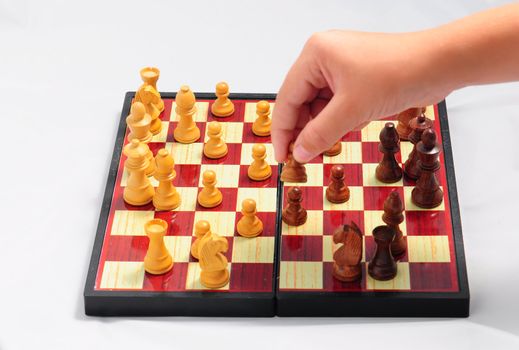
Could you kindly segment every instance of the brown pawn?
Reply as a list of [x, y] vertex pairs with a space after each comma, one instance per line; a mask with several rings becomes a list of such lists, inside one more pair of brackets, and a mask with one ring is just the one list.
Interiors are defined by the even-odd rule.
[[281, 175], [280, 176], [280, 180], [284, 182], [305, 183], [307, 182], [307, 177], [305, 165], [298, 162], [294, 159], [292, 154], [294, 146], [292, 142], [289, 147], [289, 151], [286, 162], [282, 169]]
[[289, 188], [288, 193], [287, 206], [283, 209], [282, 214], [282, 219], [287, 225], [294, 226], [298, 226], [302, 225], [306, 222], [307, 218], [307, 213], [305, 209], [301, 206], [302, 198], [302, 193], [299, 187], [295, 186]]
[[398, 124], [396, 129], [401, 140], [408, 140], [409, 136], [412, 131], [412, 128], [410, 128], [409, 123], [413, 118], [415, 118], [424, 113], [426, 109], [422, 107], [417, 108], [411, 108], [406, 110], [402, 112], [397, 115]]
[[386, 183], [393, 183], [399, 181], [402, 177], [402, 170], [395, 158], [395, 154], [400, 150], [400, 141], [394, 125], [392, 122], [388, 122], [382, 130], [381, 129], [380, 136], [379, 151], [383, 153], [383, 157], [376, 169], [376, 178], [380, 181]]
[[410, 121], [409, 125], [412, 130], [411, 134], [409, 136], [409, 140], [413, 145], [412, 151], [409, 156], [404, 165], [404, 173], [409, 179], [416, 180], [419, 178], [420, 172], [419, 159], [418, 155], [416, 151], [416, 147], [417, 143], [421, 140], [421, 136], [426, 129], [431, 128], [433, 124], [432, 120], [428, 119], [423, 113], [419, 116], [415, 118]]
[[344, 170], [343, 166], [339, 165], [334, 165], [331, 169], [330, 179], [330, 183], [326, 191], [326, 197], [329, 202], [334, 203], [343, 203], [348, 201], [350, 196], [349, 188], [345, 185], [344, 180]]
[[363, 240], [361, 231], [353, 221], [350, 225], [344, 225], [336, 229], [333, 234], [333, 241], [336, 245], [342, 243], [342, 246], [337, 249], [333, 255], [333, 260], [334, 260], [332, 273], [334, 278], [344, 282], [352, 282], [361, 278], [362, 274], [361, 262], [363, 247]]
[[407, 243], [399, 226], [404, 220], [403, 212], [404, 208], [403, 203], [398, 192], [393, 190], [386, 199], [384, 203], [384, 212], [382, 216], [383, 223], [385, 223], [395, 231], [395, 237], [391, 243], [391, 252], [393, 257], [397, 258], [402, 256], [405, 252], [407, 248]]
[[328, 156], [330, 157], [335, 156], [340, 154], [342, 149], [342, 145], [340, 141], [337, 141], [332, 147], [324, 152], [323, 151], [323, 155]]
[[424, 131], [422, 135], [421, 141], [417, 144], [416, 149], [419, 157], [421, 173], [414, 189], [413, 189], [411, 198], [413, 203], [419, 207], [428, 209], [433, 208], [441, 204], [443, 200], [443, 192], [440, 187], [436, 172], [440, 167], [439, 157], [440, 149], [437, 140], [435, 131], [431, 128]]
[[373, 231], [373, 235], [376, 245], [376, 250], [372, 259], [368, 265], [368, 272], [371, 277], [377, 280], [383, 281], [393, 279], [397, 273], [397, 265], [391, 253], [390, 245], [395, 235], [395, 231], [391, 227], [383, 225], [376, 227]]

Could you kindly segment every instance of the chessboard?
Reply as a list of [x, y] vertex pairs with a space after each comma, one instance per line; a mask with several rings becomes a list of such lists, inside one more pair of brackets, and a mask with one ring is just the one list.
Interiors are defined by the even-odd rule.
[[[122, 149], [127, 144], [129, 131], [126, 122], [136, 92], [128, 92], [125, 98], [84, 293], [86, 314], [102, 316], [134, 315], [139, 316], [354, 316], [416, 316], [467, 317], [469, 310], [469, 296], [459, 212], [445, 101], [427, 108], [426, 115], [433, 121], [442, 149], [438, 178], [444, 191], [444, 201], [438, 208], [425, 210], [414, 206], [409, 199], [414, 182], [405, 179], [390, 185], [377, 182], [373, 172], [381, 157], [378, 147], [378, 135], [385, 122], [394, 118], [373, 122], [362, 130], [349, 133], [341, 139], [343, 152], [334, 157], [320, 156], [306, 164], [308, 179], [306, 183], [283, 183], [278, 179], [283, 165], [275, 163], [270, 137], [255, 136], [251, 130], [256, 114], [256, 102], [267, 99], [275, 109], [275, 94], [229, 94], [235, 106], [234, 114], [225, 118], [215, 118], [211, 113], [211, 105], [215, 99], [214, 93], [195, 93], [197, 111], [194, 119], [201, 133], [200, 139], [190, 145], [174, 142], [173, 131], [179, 120], [175, 112], [175, 93], [161, 93], [165, 108], [159, 117], [163, 128], [148, 144], [154, 154], [163, 147], [173, 156], [177, 175], [173, 182], [182, 198], [180, 207], [171, 211], [156, 211], [152, 204], [132, 207], [122, 199], [128, 176]], [[371, 231], [380, 224], [384, 200], [392, 190], [398, 191], [405, 203], [404, 222], [400, 225], [409, 249], [398, 261], [398, 273], [395, 279], [383, 282], [371, 279], [366, 270], [366, 262], [370, 260], [374, 247]], [[227, 257], [230, 280], [226, 286], [216, 289], [205, 288], [200, 282], [200, 265], [189, 253], [194, 239], [194, 224], [200, 220], [208, 220], [212, 230], [228, 241]], [[352, 221], [363, 231], [363, 273], [360, 281], [347, 283], [336, 280], [331, 275], [332, 256], [337, 246], [330, 238], [334, 228]], [[144, 224], [153, 218], [166, 220], [168, 229], [164, 242], [174, 261], [173, 269], [163, 275], [152, 275], [145, 271], [143, 260], [150, 242], [144, 231]], [[299, 185], [303, 192], [303, 205], [308, 213], [307, 223], [298, 227], [287, 226], [281, 219], [287, 186]], [[242, 200], [253, 197], [257, 204], [257, 214], [264, 226], [262, 235], [252, 238], [241, 237], [236, 231]], [[329, 204], [324, 196], [332, 164], [343, 164], [351, 197], [345, 204]], [[223, 158], [212, 160], [203, 155], [207, 124], [214, 120], [220, 121], [229, 152]], [[202, 174], [206, 169], [216, 172], [217, 185], [224, 197], [222, 204], [211, 210], [197, 204], [197, 195], [202, 187]], [[252, 145], [263, 143], [267, 150], [267, 162], [272, 166], [272, 177], [263, 181], [251, 181], [246, 171], [252, 160]], [[410, 142], [402, 142], [397, 158], [401, 164], [412, 149]], [[153, 186], [157, 186], [157, 181], [150, 177]]]

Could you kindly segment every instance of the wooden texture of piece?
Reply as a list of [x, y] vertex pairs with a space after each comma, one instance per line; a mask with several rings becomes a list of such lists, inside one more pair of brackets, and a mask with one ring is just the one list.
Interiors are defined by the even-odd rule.
[[424, 113], [426, 109], [422, 107], [417, 108], [411, 108], [406, 110], [402, 112], [397, 115], [398, 124], [396, 129], [401, 140], [407, 140], [412, 130], [409, 125], [409, 122], [413, 119]]
[[220, 288], [225, 286], [229, 281], [229, 272], [227, 268], [228, 264], [227, 258], [221, 253], [225, 253], [228, 249], [228, 242], [225, 238], [213, 233], [207, 239], [203, 239], [199, 247], [199, 263], [201, 271], [200, 276], [200, 281], [206, 288]]
[[303, 183], [307, 183], [307, 177], [305, 165], [300, 163], [295, 160], [292, 154], [294, 146], [292, 142], [289, 146], [289, 150], [286, 162], [282, 169], [280, 177], [281, 181], [286, 182]]
[[197, 259], [199, 258], [199, 248], [202, 241], [206, 239], [212, 234], [210, 225], [208, 221], [204, 220], [200, 220], [195, 223], [194, 234], [196, 238], [192, 244], [190, 250], [192, 256]]
[[194, 94], [187, 85], [183, 85], [178, 92], [176, 96], [176, 112], [179, 117], [179, 121], [174, 131], [174, 139], [179, 142], [188, 144], [197, 141], [200, 137], [200, 131], [193, 118], [196, 113], [196, 100]]
[[289, 188], [288, 192], [287, 205], [282, 212], [282, 219], [287, 225], [294, 226], [298, 226], [302, 225], [306, 222], [307, 218], [307, 214], [306, 209], [302, 207], [301, 203], [303, 199], [302, 196], [302, 192], [300, 188], [296, 186]]
[[156, 167], [154, 175], [159, 184], [155, 191], [155, 194], [153, 198], [153, 204], [157, 211], [173, 210], [180, 206], [181, 200], [179, 193], [173, 184], [176, 174], [174, 167], [175, 166], [173, 158], [166, 149], [160, 149], [155, 158]]
[[228, 147], [222, 137], [222, 128], [220, 123], [216, 121], [211, 121], [208, 125], [207, 135], [209, 139], [207, 141], [204, 145], [203, 152], [206, 157], [212, 159], [218, 159], [224, 157], [228, 152]]
[[403, 174], [402, 169], [396, 160], [395, 155], [400, 149], [400, 141], [394, 125], [392, 122], [387, 122], [380, 133], [379, 151], [383, 153], [383, 157], [376, 169], [376, 178], [380, 181], [386, 183], [395, 183], [401, 179]]
[[266, 160], [266, 148], [264, 144], [254, 144], [252, 148], [252, 155], [253, 161], [249, 167], [247, 172], [248, 176], [251, 180], [258, 181], [262, 181], [267, 179], [271, 177], [272, 173], [271, 167]]
[[362, 277], [362, 270], [361, 263], [363, 248], [363, 240], [362, 233], [358, 227], [353, 221], [351, 224], [338, 227], [333, 234], [333, 242], [336, 244], [343, 244], [333, 253], [333, 277], [343, 282], [352, 282], [358, 280]]
[[164, 237], [166, 234], [168, 228], [168, 224], [163, 219], [154, 219], [149, 221], [145, 225], [145, 230], [146, 234], [149, 238], [149, 245], [144, 260], [144, 267], [146, 272], [156, 275], [163, 274], [169, 271], [173, 268], [174, 263], [173, 259], [164, 242]]
[[152, 86], [159, 98], [159, 99], [156, 105], [157, 108], [161, 113], [164, 109], [164, 103], [158, 90], [157, 86], [157, 82], [159, 78], [160, 74], [160, 70], [158, 68], [154, 67], [145, 67], [140, 70], [140, 74], [141, 78], [145, 84]]
[[241, 211], [243, 216], [240, 219], [237, 224], [237, 231], [241, 236], [249, 238], [259, 236], [263, 230], [263, 224], [261, 220], [257, 216], [256, 203], [253, 199], [249, 199], [245, 199], [242, 203], [242, 209]]
[[269, 136], [272, 122], [270, 116], [270, 105], [268, 101], [261, 100], [256, 105], [256, 111], [257, 117], [254, 122], [252, 126], [252, 131], [255, 135], [260, 136]]
[[440, 168], [439, 153], [440, 155], [440, 148], [437, 142], [436, 134], [434, 130], [430, 128], [424, 131], [422, 135], [421, 140], [416, 147], [420, 162], [420, 176], [415, 187], [412, 191], [411, 199], [414, 204], [422, 208], [434, 208], [440, 205], [443, 200], [443, 192], [440, 186], [436, 173]]
[[391, 253], [390, 245], [395, 235], [395, 231], [389, 226], [384, 225], [376, 227], [373, 231], [373, 235], [376, 245], [376, 251], [368, 265], [368, 273], [373, 279], [383, 281], [393, 279], [397, 273], [397, 265]]
[[407, 247], [407, 243], [399, 226], [404, 220], [404, 206], [401, 198], [397, 190], [393, 190], [389, 195], [384, 202], [384, 212], [382, 216], [383, 223], [385, 223], [395, 231], [395, 236], [390, 246], [393, 257], [398, 260], [406, 251]]
[[404, 173], [409, 179], [416, 180], [419, 178], [420, 174], [419, 158], [416, 151], [416, 147], [417, 143], [421, 140], [421, 136], [426, 129], [431, 128], [433, 124], [432, 120], [428, 119], [424, 114], [420, 114], [418, 117], [414, 118], [410, 121], [409, 125], [412, 130], [409, 136], [409, 141], [413, 144], [413, 148], [409, 156], [404, 165]]
[[221, 204], [223, 199], [222, 193], [216, 186], [217, 181], [215, 172], [211, 170], [206, 170], [203, 174], [203, 178], [202, 182], [204, 187], [198, 195], [198, 203], [203, 207], [208, 208], [212, 208], [217, 206]]
[[131, 105], [130, 114], [126, 117], [126, 122], [130, 130], [128, 137], [129, 142], [134, 138], [146, 143], [151, 141], [153, 135], [150, 131], [151, 117], [148, 113], [147, 115], [145, 107], [141, 102], [136, 102]]
[[329, 202], [334, 203], [344, 203], [348, 201], [350, 197], [350, 192], [344, 181], [344, 167], [341, 165], [335, 165], [331, 167], [330, 177], [330, 181], [329, 185], [326, 190], [326, 198]]
[[154, 189], [146, 175], [145, 171], [149, 166], [148, 154], [149, 148], [146, 144], [142, 143], [138, 139], [134, 139], [124, 147], [123, 152], [127, 158], [125, 162], [125, 166], [129, 174], [126, 187], [124, 188], [123, 197], [125, 202], [129, 204], [138, 206], [145, 205], [151, 202], [155, 193]]
[[331, 156], [336, 156], [340, 154], [342, 150], [342, 145], [340, 141], [337, 141], [332, 147], [324, 152], [323, 151], [323, 155], [333, 157]]
[[234, 106], [233, 102], [229, 98], [229, 85], [225, 82], [219, 82], [216, 86], [216, 93], [215, 91], [217, 97], [211, 107], [211, 113], [216, 117], [228, 117], [234, 113]]

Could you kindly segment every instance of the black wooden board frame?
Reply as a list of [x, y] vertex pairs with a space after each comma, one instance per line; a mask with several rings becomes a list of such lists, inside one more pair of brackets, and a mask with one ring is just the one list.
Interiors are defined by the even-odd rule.
[[[125, 119], [129, 112], [135, 92], [128, 92], [125, 97], [113, 153], [86, 282], [84, 292], [85, 314], [95, 316], [222, 316], [245, 317], [300, 316], [357, 316], [380, 317], [467, 317], [469, 313], [469, 292], [453, 160], [445, 100], [438, 104], [438, 109], [440, 121], [449, 192], [453, 232], [458, 277], [459, 291], [446, 293], [376, 292], [278, 292], [278, 278], [281, 231], [282, 182], [278, 181], [277, 194], [276, 230], [272, 292], [255, 293], [195, 291], [185, 292], [121, 291], [95, 290], [95, 282], [119, 164], [126, 128]], [[272, 100], [276, 99], [276, 94], [232, 93], [230, 99], [258, 100], [263, 99]], [[198, 99], [215, 99], [214, 93], [194, 93]], [[176, 93], [162, 93], [162, 97], [170, 99], [175, 98]]]

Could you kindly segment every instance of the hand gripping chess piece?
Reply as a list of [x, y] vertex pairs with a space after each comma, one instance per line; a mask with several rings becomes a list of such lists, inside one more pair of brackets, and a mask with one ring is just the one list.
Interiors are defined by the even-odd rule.
[[145, 225], [145, 230], [146, 234], [149, 238], [149, 245], [144, 260], [144, 267], [146, 272], [157, 275], [166, 273], [172, 269], [174, 263], [171, 255], [166, 247], [164, 241], [164, 237], [166, 234], [168, 226], [164, 220], [160, 219], [154, 219], [149, 221]]
[[177, 175], [174, 169], [174, 161], [169, 152], [165, 149], [160, 149], [155, 159], [156, 165], [154, 176], [159, 183], [153, 198], [153, 204], [157, 211], [166, 210], [172, 210], [180, 206], [181, 200], [180, 196], [173, 183], [173, 181]]
[[254, 144], [252, 148], [252, 153], [253, 161], [248, 168], [248, 176], [251, 180], [258, 181], [262, 181], [267, 179], [271, 177], [272, 173], [271, 167], [266, 160], [266, 148], [264, 144]]
[[345, 185], [344, 178], [344, 170], [343, 166], [339, 165], [334, 165], [331, 169], [330, 179], [330, 183], [326, 190], [326, 197], [329, 202], [334, 203], [343, 203], [348, 201], [350, 196], [349, 188]]
[[195, 223], [194, 233], [196, 238], [191, 247], [191, 255], [198, 260], [199, 256], [199, 248], [202, 242], [203, 241], [209, 238], [211, 234], [211, 230], [209, 222], [205, 220], [200, 220]]
[[242, 203], [242, 218], [238, 221], [237, 226], [237, 231], [241, 236], [249, 238], [259, 236], [263, 230], [263, 224], [260, 219], [256, 215], [256, 202], [252, 199], [245, 199]]
[[399, 226], [404, 220], [403, 212], [404, 210], [404, 206], [399, 194], [396, 190], [391, 192], [384, 202], [382, 220], [385, 223], [395, 231], [395, 236], [390, 246], [392, 254], [394, 258], [398, 258], [402, 256], [405, 252], [407, 248], [407, 243]]
[[129, 174], [126, 187], [124, 188], [123, 197], [125, 202], [131, 205], [139, 206], [148, 204], [152, 201], [154, 194], [154, 189], [144, 171], [149, 167], [149, 161], [147, 157], [149, 149], [146, 144], [142, 143], [138, 139], [134, 139], [124, 147], [123, 152], [127, 158], [124, 165]]
[[301, 206], [302, 198], [302, 192], [300, 188], [296, 186], [297, 187], [289, 187], [288, 192], [287, 206], [283, 209], [282, 214], [282, 219], [287, 225], [294, 226], [298, 226], [302, 225], [306, 222], [307, 218], [307, 213], [305, 209]]
[[363, 238], [360, 230], [355, 223], [351, 222], [351, 224], [338, 227], [333, 234], [333, 243], [338, 244], [343, 243], [333, 254], [333, 276], [337, 279], [344, 282], [352, 282], [361, 278], [362, 274], [361, 262], [363, 247]]
[[397, 265], [391, 253], [390, 246], [396, 232], [391, 227], [383, 225], [376, 227], [373, 231], [373, 235], [376, 245], [376, 250], [374, 255], [368, 266], [368, 272], [371, 277], [377, 280], [383, 281], [393, 279], [397, 273]]
[[404, 111], [398, 114], [397, 117], [398, 123], [396, 129], [399, 136], [400, 140], [407, 140], [412, 130], [409, 125], [410, 120], [417, 117], [425, 112], [426, 108], [420, 107], [418, 108], [411, 108]]
[[335, 156], [340, 154], [342, 150], [342, 145], [340, 141], [337, 141], [332, 147], [324, 152], [323, 151], [323, 155], [328, 156], [330, 157]]
[[404, 165], [404, 173], [409, 179], [416, 180], [419, 178], [420, 174], [419, 156], [416, 150], [416, 146], [421, 139], [423, 132], [427, 129], [431, 128], [433, 124], [432, 120], [428, 119], [423, 113], [419, 117], [414, 118], [410, 121], [409, 125], [412, 131], [409, 135], [409, 141], [413, 144], [413, 148], [407, 160]]
[[158, 97], [158, 100], [156, 104], [157, 109], [161, 112], [164, 110], [164, 103], [157, 88], [157, 82], [159, 78], [160, 74], [160, 70], [158, 68], [154, 67], [146, 67], [142, 69], [141, 68], [140, 74], [142, 81], [143, 79], [144, 84], [150, 85], [155, 90]]
[[306, 169], [304, 165], [296, 161], [293, 156], [293, 150], [294, 146], [292, 142], [289, 146], [289, 150], [286, 162], [282, 169], [281, 175], [280, 176], [280, 180], [284, 182], [303, 183], [307, 183], [307, 178]]
[[223, 255], [228, 249], [228, 242], [226, 239], [215, 234], [211, 234], [208, 238], [203, 240], [199, 248], [199, 263], [201, 271], [200, 280], [203, 285], [208, 288], [220, 288], [225, 286], [229, 281], [229, 273], [227, 268], [228, 264], [227, 258]]
[[146, 111], [145, 106], [140, 102], [134, 102], [131, 107], [130, 112], [126, 119], [126, 123], [130, 129], [130, 132], [128, 136], [128, 140], [130, 141], [135, 138], [142, 142], [147, 143], [151, 141], [153, 135], [150, 131], [151, 117]]
[[187, 85], [183, 85], [180, 89], [176, 96], [176, 112], [179, 117], [179, 121], [174, 131], [174, 139], [179, 142], [188, 144], [197, 141], [200, 137], [200, 131], [193, 119], [196, 112], [196, 100], [194, 94]]
[[207, 133], [208, 139], [205, 144], [203, 150], [204, 154], [207, 158], [214, 159], [218, 159], [224, 157], [228, 152], [228, 147], [222, 137], [222, 128], [220, 123], [216, 121], [213, 121], [208, 124], [208, 129]]
[[440, 167], [439, 156], [440, 152], [440, 148], [436, 140], [436, 132], [432, 129], [428, 129], [423, 132], [421, 140], [416, 147], [420, 162], [420, 176], [415, 187], [412, 191], [411, 196], [412, 202], [419, 207], [428, 209], [436, 207], [442, 203], [443, 199], [443, 192], [440, 187], [436, 172]]
[[399, 181], [402, 177], [402, 170], [395, 158], [395, 154], [400, 150], [400, 143], [399, 138], [393, 123], [387, 122], [380, 133], [379, 151], [383, 153], [383, 157], [376, 169], [376, 178], [380, 181], [386, 183], [393, 183]]
[[271, 124], [272, 122], [270, 117], [270, 106], [269, 102], [263, 100], [256, 103], [256, 111], [257, 117], [254, 122], [252, 126], [252, 131], [255, 135], [260, 136], [270, 136]]
[[219, 117], [228, 117], [234, 113], [234, 106], [231, 100], [228, 98], [229, 94], [229, 85], [225, 82], [219, 82], [216, 86], [216, 95], [217, 97], [211, 107], [211, 112], [214, 116]]
[[203, 174], [203, 178], [202, 182], [204, 187], [198, 195], [198, 203], [203, 207], [208, 208], [212, 208], [217, 206], [222, 203], [223, 198], [222, 194], [218, 188], [216, 188], [216, 175], [214, 171], [210, 170], [206, 170]]

